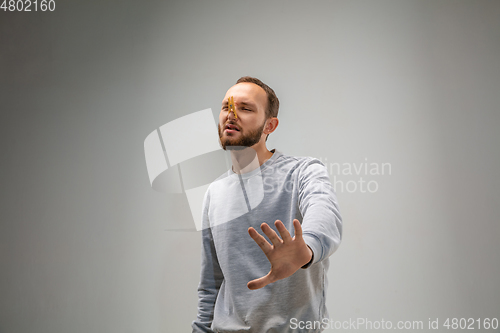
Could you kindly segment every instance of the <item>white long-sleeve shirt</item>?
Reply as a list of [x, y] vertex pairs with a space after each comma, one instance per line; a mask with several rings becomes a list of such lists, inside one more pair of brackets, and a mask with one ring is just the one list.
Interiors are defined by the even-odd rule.
[[[202, 214], [202, 255], [201, 278], [198, 290], [199, 300], [197, 319], [192, 324], [193, 332], [299, 332], [292, 324], [300, 321], [319, 322], [328, 318], [325, 300], [329, 262], [328, 258], [338, 247], [341, 241], [342, 223], [335, 194], [324, 165], [316, 158], [286, 156], [276, 150], [272, 157], [253, 171], [238, 175], [230, 170], [209, 186], [205, 196]], [[247, 283], [268, 273], [271, 266], [265, 254], [248, 234], [248, 228], [253, 227], [260, 232], [260, 225], [265, 222], [278, 233], [274, 225], [275, 220], [281, 220], [292, 235], [294, 218], [301, 222], [305, 242], [313, 251], [313, 263], [306, 269], [300, 269], [291, 276], [256, 290], [247, 289]], [[309, 332], [322, 332], [320, 324], [318, 328]]]

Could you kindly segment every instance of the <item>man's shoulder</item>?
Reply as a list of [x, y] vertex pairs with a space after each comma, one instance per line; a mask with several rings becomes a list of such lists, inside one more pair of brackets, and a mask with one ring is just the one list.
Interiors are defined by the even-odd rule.
[[314, 164], [320, 165], [324, 167], [324, 163], [319, 159], [315, 157], [309, 156], [302, 156], [288, 155], [280, 152], [280, 154], [277, 159], [276, 162], [278, 164], [290, 164], [290, 165], [300, 169], [305, 168], [311, 165], [316, 165]]

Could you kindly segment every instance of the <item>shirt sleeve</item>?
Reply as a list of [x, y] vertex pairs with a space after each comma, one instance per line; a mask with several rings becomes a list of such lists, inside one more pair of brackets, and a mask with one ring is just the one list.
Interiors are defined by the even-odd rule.
[[299, 173], [299, 208], [303, 218], [302, 223], [303, 237], [306, 244], [310, 247], [313, 252], [313, 260], [311, 264], [318, 262], [327, 258], [336, 251], [340, 244], [342, 235], [342, 221], [338, 206], [336, 194], [332, 186], [325, 166], [318, 159], [312, 159], [307, 161]]
[[209, 197], [208, 190], [203, 203], [202, 218], [202, 246], [201, 269], [201, 275], [198, 290], [198, 311], [197, 318], [192, 323], [193, 333], [204, 332], [212, 332], [211, 327], [214, 311], [215, 302], [221, 285], [224, 278], [218, 261], [208, 217]]

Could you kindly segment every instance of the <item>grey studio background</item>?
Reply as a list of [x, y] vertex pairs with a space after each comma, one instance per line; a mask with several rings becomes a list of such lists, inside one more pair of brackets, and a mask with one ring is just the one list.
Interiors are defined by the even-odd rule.
[[[273, 87], [281, 101], [279, 129], [269, 137], [268, 146], [289, 154], [319, 157], [329, 168], [332, 181], [374, 181], [378, 190], [371, 192], [336, 190], [344, 222], [343, 244], [331, 258], [327, 303], [331, 320], [423, 321], [425, 331], [445, 331], [428, 329], [429, 318], [442, 324], [448, 318], [500, 318], [499, 220], [500, 120], [500, 1], [134, 1], [56, 1], [55, 12], [0, 12], [1, 143], [0, 258], [0, 332], [188, 332], [196, 315], [200, 260], [200, 232], [167, 230], [191, 224], [188, 205], [178, 197], [155, 192], [150, 186], [144, 158], [144, 139], [154, 129], [184, 115], [211, 107], [216, 118], [225, 91], [242, 75], [256, 76]], [[337, 174], [336, 165], [391, 164], [390, 174]]]

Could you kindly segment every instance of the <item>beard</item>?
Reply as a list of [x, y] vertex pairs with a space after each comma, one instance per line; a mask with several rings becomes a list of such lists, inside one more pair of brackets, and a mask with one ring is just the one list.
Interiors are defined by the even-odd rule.
[[221, 130], [220, 124], [218, 127], [219, 139], [221, 145], [224, 150], [241, 150], [252, 146], [256, 144], [260, 141], [263, 131], [265, 124], [265, 120], [260, 128], [249, 131], [246, 135], [242, 130], [239, 137], [240, 138], [233, 138], [229, 136], [224, 137], [224, 133]]

